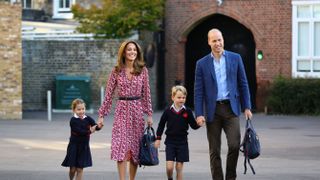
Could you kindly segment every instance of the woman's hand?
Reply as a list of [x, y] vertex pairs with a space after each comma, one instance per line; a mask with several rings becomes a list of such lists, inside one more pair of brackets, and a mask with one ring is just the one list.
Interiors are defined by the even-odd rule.
[[99, 129], [100, 129], [105, 125], [103, 124], [104, 118], [100, 116], [98, 119], [97, 124]]
[[99, 125], [99, 123], [102, 124], [103, 124], [104, 120], [104, 117], [99, 116], [97, 124], [98, 123]]
[[150, 128], [153, 124], [152, 116], [148, 116], [147, 120], [147, 124]]
[[154, 144], [155, 149], [156, 148], [159, 148], [160, 146], [160, 144], [161, 140], [156, 140]]
[[103, 129], [101, 128], [105, 125], [101, 122], [98, 122], [97, 125], [98, 128], [101, 129]]

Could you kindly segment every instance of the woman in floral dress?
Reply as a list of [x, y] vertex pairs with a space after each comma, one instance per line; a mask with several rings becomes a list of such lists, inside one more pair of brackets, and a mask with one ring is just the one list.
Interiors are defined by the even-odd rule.
[[109, 115], [112, 105], [112, 98], [116, 93], [117, 97], [114, 117], [114, 121], [112, 131], [111, 154], [111, 159], [117, 161], [118, 171], [120, 180], [124, 180], [126, 175], [127, 161], [130, 162], [129, 172], [130, 180], [134, 180], [135, 178], [139, 161], [139, 147], [141, 139], [143, 135], [145, 122], [144, 121], [144, 113], [148, 116], [147, 121], [148, 125], [152, 126], [152, 110], [148, 71], [145, 65], [141, 49], [137, 43], [133, 41], [124, 41], [119, 48], [117, 64], [112, 71], [107, 82], [105, 99], [99, 110], [99, 118], [98, 122], [103, 122], [105, 116]]

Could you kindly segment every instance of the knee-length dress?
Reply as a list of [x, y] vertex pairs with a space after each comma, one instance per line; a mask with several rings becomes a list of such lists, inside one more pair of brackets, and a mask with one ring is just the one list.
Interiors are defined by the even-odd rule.
[[[90, 132], [90, 127], [96, 125], [97, 125], [93, 119], [89, 116], [87, 116], [83, 119], [78, 118], [80, 117], [72, 117], [70, 121], [71, 134], [70, 136], [69, 143], [67, 149], [67, 153], [65, 158], [61, 165], [65, 167], [72, 167], [83, 168], [92, 166], [92, 160], [90, 148], [89, 144], [91, 131]], [[100, 130], [100, 129], [96, 127], [96, 130]]]
[[139, 75], [135, 75], [130, 79], [128, 78], [124, 69], [117, 73], [114, 68], [109, 77], [107, 84], [105, 98], [103, 103], [99, 110], [99, 116], [107, 116], [110, 112], [112, 105], [112, 100], [114, 93], [119, 97], [140, 97], [140, 99], [134, 100], [117, 100], [115, 109], [111, 143], [111, 159], [117, 161], [123, 161], [128, 159], [128, 155], [130, 154], [130, 158], [136, 165], [139, 161], [139, 146], [143, 134], [145, 122], [144, 121], [144, 114], [152, 117], [152, 110], [149, 80], [148, 71], [146, 67], [144, 67]]

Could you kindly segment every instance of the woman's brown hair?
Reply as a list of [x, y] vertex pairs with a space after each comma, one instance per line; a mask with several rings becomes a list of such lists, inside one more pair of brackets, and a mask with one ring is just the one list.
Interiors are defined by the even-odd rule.
[[125, 58], [124, 53], [126, 48], [129, 43], [133, 43], [136, 46], [137, 50], [137, 57], [135, 61], [134, 59], [133, 67], [134, 69], [133, 74], [137, 75], [141, 73], [142, 70], [145, 65], [145, 63], [143, 57], [143, 53], [141, 48], [138, 43], [134, 42], [136, 41], [129, 40], [128, 41], [124, 41], [121, 45], [119, 49], [118, 54], [117, 64], [115, 67], [116, 72], [120, 72], [123, 67], [124, 69], [125, 63]]

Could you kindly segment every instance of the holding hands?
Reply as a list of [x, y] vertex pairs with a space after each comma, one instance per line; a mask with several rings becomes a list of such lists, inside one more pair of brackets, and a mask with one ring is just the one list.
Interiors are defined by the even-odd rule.
[[198, 116], [196, 119], [196, 121], [198, 125], [199, 126], [203, 126], [205, 124], [205, 120], [204, 116]]
[[97, 130], [96, 129], [97, 125], [92, 126], [90, 128], [90, 132], [93, 133]]
[[160, 144], [161, 140], [156, 140], [154, 144], [155, 149], [156, 148], [159, 148], [160, 146]]
[[105, 125], [103, 124], [104, 118], [103, 117], [99, 117], [97, 124], [99, 129], [100, 127], [100, 129]]

